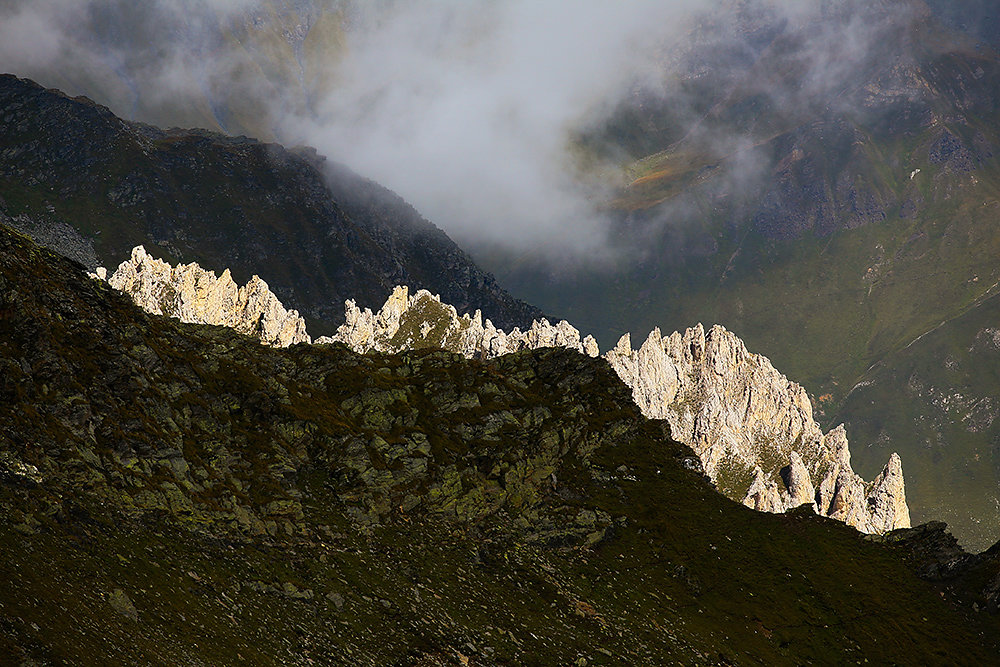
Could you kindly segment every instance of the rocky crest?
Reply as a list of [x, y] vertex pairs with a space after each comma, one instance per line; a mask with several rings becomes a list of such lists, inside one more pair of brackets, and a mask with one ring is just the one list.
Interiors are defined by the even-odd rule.
[[[804, 389], [778, 372], [764, 356], [749, 353], [740, 338], [717, 324], [706, 333], [701, 325], [665, 337], [655, 328], [640, 348], [633, 351], [628, 333], [604, 357], [632, 392], [635, 402], [646, 417], [667, 420], [675, 437], [698, 453], [706, 474], [722, 493], [756, 510], [780, 513], [801, 505], [811, 505], [818, 514], [840, 520], [866, 533], [881, 533], [910, 526], [901, 462], [895, 453], [875, 480], [869, 484], [852, 470], [847, 437], [842, 425], [824, 434], [813, 418], [812, 405]], [[597, 343], [564, 320], [552, 325], [546, 319], [536, 320], [528, 331], [503, 332], [479, 312], [459, 316], [455, 308], [423, 289], [410, 296], [407, 286], [397, 286], [377, 314], [349, 300], [345, 305], [345, 322], [333, 337], [318, 337], [316, 344], [343, 343], [356, 352], [396, 353], [423, 348], [441, 348], [470, 358], [489, 359], [526, 349], [562, 347], [593, 357], [600, 355]], [[182, 321], [226, 325], [276, 347], [311, 341], [297, 312], [286, 310], [256, 275], [246, 288], [237, 288], [227, 270], [218, 278], [194, 264], [173, 268], [137, 247], [111, 278], [111, 285], [132, 295], [134, 301], [149, 312], [179, 317]]]
[[691, 446], [701, 458], [707, 474], [724, 493], [759, 511], [781, 512], [805, 504], [812, 504], [817, 513], [846, 522], [864, 532], [877, 533], [910, 526], [900, 459], [894, 453], [877, 479], [868, 484], [852, 470], [846, 433], [842, 425], [824, 434], [813, 418], [812, 405], [805, 390], [774, 369], [767, 357], [750, 353], [736, 335], [717, 325], [706, 333], [701, 325], [663, 337], [655, 328], [639, 349], [633, 351], [627, 333], [605, 357], [623, 380], [632, 389], [635, 401], [647, 417], [668, 420], [675, 438]]
[[[697, 452], [710, 479], [725, 494], [757, 510], [779, 513], [810, 503], [818, 514], [834, 518], [867, 533], [881, 533], [910, 526], [900, 459], [894, 454], [874, 482], [867, 483], [852, 470], [846, 433], [842, 425], [824, 434], [813, 418], [812, 405], [804, 389], [778, 372], [765, 357], [748, 352], [741, 339], [719, 325], [706, 332], [700, 324], [682, 334], [676, 332], [664, 338], [656, 328], [638, 350], [632, 350], [628, 333], [604, 357], [631, 390], [635, 401], [646, 417], [669, 421], [674, 437]], [[440, 347], [467, 357], [490, 358], [524, 349], [559, 346], [598, 357], [598, 344], [563, 320], [554, 326], [543, 318], [525, 332], [515, 329], [507, 335], [477, 313], [458, 317], [457, 310], [423, 289], [411, 298], [407, 287], [397, 287], [379, 312], [362, 311], [350, 300], [346, 305], [346, 322], [333, 338], [319, 338], [316, 343], [342, 342], [358, 352], [378, 351], [392, 353], [423, 347]]]
[[[241, 333], [259, 339], [263, 344], [279, 347], [310, 341], [303, 319], [296, 310], [287, 311], [261, 278], [255, 275], [242, 288], [234, 282], [228, 268], [217, 278], [214, 272], [202, 269], [197, 263], [184, 264], [174, 267], [147, 254], [142, 245], [132, 249], [131, 258], [122, 263], [108, 281], [111, 286], [130, 295], [135, 303], [148, 312], [177, 318], [184, 322], [227, 326]], [[102, 277], [102, 266], [95, 276]]]
[[352, 299], [345, 304], [346, 321], [333, 337], [320, 337], [315, 343], [343, 342], [359, 353], [373, 351], [392, 353], [427, 347], [439, 347], [472, 358], [491, 358], [521, 350], [548, 347], [565, 347], [593, 357], [599, 356], [598, 346], [592, 335], [581, 339], [580, 332], [564, 320], [552, 325], [545, 319], [535, 320], [526, 332], [515, 327], [509, 334], [500, 330], [477, 309], [472, 317], [467, 314], [459, 315], [453, 306], [442, 303], [440, 297], [421, 289], [411, 297], [407, 286], [397, 286], [377, 314], [366, 308], [362, 311]]

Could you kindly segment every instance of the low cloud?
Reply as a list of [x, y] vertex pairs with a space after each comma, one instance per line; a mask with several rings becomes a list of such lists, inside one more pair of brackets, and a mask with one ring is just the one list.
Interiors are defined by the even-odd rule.
[[[880, 25], [857, 19], [838, 20], [831, 3], [820, 0], [764, 0], [752, 6], [732, 0], [643, 1], [563, 0], [430, 0], [423, 2], [340, 0], [272, 4], [253, 0], [156, 0], [145, 4], [121, 0], [22, 0], [0, 9], [0, 68], [97, 99], [121, 115], [166, 125], [200, 124], [308, 145], [399, 193], [463, 245], [492, 245], [562, 257], [605, 254], [609, 224], [601, 208], [621, 179], [628, 150], [587, 153], [575, 139], [642, 95], [669, 101], [673, 114], [664, 137], [696, 137], [720, 155], [733, 155], [732, 187], [757, 182], [759, 165], [740, 165], [739, 157], [753, 133], [707, 125], [700, 99], [687, 99], [694, 77], [758, 88], [776, 106], [791, 110], [821, 104], [862, 67], [880, 35]], [[795, 73], [792, 81], [754, 80], [753, 59], [768, 56], [763, 46], [778, 30], [789, 34], [782, 56]], [[310, 52], [312, 30], [336, 30], [338, 49]], [[713, 69], [720, 63], [744, 65], [730, 77]], [[726, 52], [728, 60], [713, 60], [713, 51]]]
[[559, 252], [595, 252], [604, 247], [605, 224], [593, 206], [608, 194], [580, 180], [570, 133], [642, 79], [657, 76], [656, 56], [664, 39], [677, 29], [687, 3], [664, 3], [657, 0], [630, 0], [615, 3], [585, 0], [568, 5], [558, 0], [516, 0], [508, 3], [466, 2], [406, 3], [376, 17], [369, 15], [349, 33], [348, 56], [341, 65], [335, 89], [315, 105], [313, 117], [296, 119], [290, 124], [300, 137], [400, 193], [460, 241], [494, 243]]

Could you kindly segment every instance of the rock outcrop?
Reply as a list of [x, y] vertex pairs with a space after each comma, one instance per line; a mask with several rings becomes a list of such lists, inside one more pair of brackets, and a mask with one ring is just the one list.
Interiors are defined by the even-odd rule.
[[893, 454], [883, 471], [872, 483], [867, 483], [852, 470], [847, 438], [842, 425], [824, 434], [813, 418], [812, 405], [804, 389], [778, 372], [764, 356], [750, 353], [738, 337], [717, 324], [706, 333], [701, 325], [664, 337], [655, 329], [637, 351], [632, 349], [628, 334], [605, 357], [632, 391], [634, 399], [646, 416], [669, 421], [674, 436], [698, 452], [707, 474], [722, 492], [755, 509], [778, 513], [803, 504], [811, 504], [819, 514], [841, 520], [867, 533], [880, 533], [910, 525], [899, 456]]
[[360, 310], [352, 299], [347, 302], [345, 308], [346, 321], [333, 337], [319, 337], [315, 343], [342, 342], [358, 352], [376, 351], [390, 353], [425, 347], [438, 347], [472, 358], [491, 358], [525, 349], [536, 349], [544, 347], [565, 347], [593, 357], [599, 356], [598, 345], [592, 336], [581, 337], [580, 332], [564, 320], [552, 325], [545, 319], [535, 320], [526, 332], [515, 327], [509, 334], [500, 330], [478, 310], [471, 316], [467, 314], [459, 315], [453, 306], [441, 302], [440, 297], [422, 289], [410, 297], [407, 286], [397, 286], [379, 311], [375, 314], [369, 309]]
[[[842, 425], [824, 434], [813, 418], [812, 405], [804, 389], [777, 371], [765, 357], [750, 353], [736, 335], [717, 325], [706, 333], [701, 325], [664, 337], [655, 329], [639, 349], [633, 351], [627, 333], [605, 357], [620, 377], [632, 389], [634, 400], [647, 417], [668, 420], [675, 437], [698, 453], [707, 475], [723, 493], [759, 511], [780, 512], [808, 503], [820, 514], [841, 520], [867, 533], [879, 533], [910, 526], [900, 459], [894, 454], [878, 477], [869, 484], [852, 470], [846, 434]], [[397, 287], [378, 313], [359, 309], [351, 300], [346, 303], [346, 322], [332, 338], [318, 338], [316, 343], [342, 342], [358, 352], [376, 351], [392, 353], [422, 347], [440, 347], [468, 357], [489, 358], [524, 349], [559, 346], [597, 357], [599, 350], [592, 336], [581, 339], [580, 332], [564, 320], [553, 326], [543, 318], [525, 332], [515, 329], [508, 335], [477, 313], [459, 316], [454, 308], [422, 289], [411, 297], [406, 287]]]
[[[707, 331], [700, 325], [665, 337], [655, 328], [638, 349], [632, 349], [628, 333], [604, 357], [631, 391], [635, 402], [646, 417], [667, 420], [676, 439], [692, 448], [700, 457], [705, 473], [722, 493], [758, 511], [777, 512], [808, 504], [819, 514], [840, 520], [866, 533], [881, 533], [910, 526], [900, 459], [895, 453], [873, 483], [866, 482], [852, 470], [846, 433], [842, 425], [824, 434], [814, 419], [807, 391], [778, 372], [764, 356], [750, 353], [736, 335], [717, 325]], [[596, 341], [564, 321], [536, 320], [527, 331], [504, 332], [478, 311], [460, 316], [455, 308], [423, 289], [411, 296], [406, 286], [397, 286], [377, 314], [349, 300], [345, 305], [345, 322], [332, 337], [318, 337], [316, 344], [343, 343], [356, 352], [397, 353], [420, 348], [441, 348], [467, 357], [487, 359], [527, 349], [561, 346], [595, 358], [600, 354]], [[297, 311], [287, 311], [256, 275], [245, 288], [237, 288], [227, 269], [219, 278], [194, 264], [173, 267], [148, 256], [140, 245], [108, 281], [149, 312], [179, 317], [182, 321], [226, 325], [276, 347], [311, 340]]]
[[[303, 319], [296, 310], [286, 310], [264, 281], [255, 274], [245, 286], [237, 286], [227, 268], [218, 278], [213, 271], [206, 271], [195, 263], [174, 267], [147, 254], [142, 245], [132, 249], [131, 258], [122, 263], [108, 281], [111, 286], [130, 295], [136, 304], [148, 312], [177, 318], [184, 322], [227, 326], [271, 346], [280, 347], [310, 341]], [[100, 277], [102, 270], [99, 266], [96, 276]]]

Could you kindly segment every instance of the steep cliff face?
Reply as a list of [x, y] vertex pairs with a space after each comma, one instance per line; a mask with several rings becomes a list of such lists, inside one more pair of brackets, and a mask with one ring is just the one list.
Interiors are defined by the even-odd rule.
[[111, 286], [130, 295], [135, 303], [148, 312], [177, 318], [184, 322], [226, 326], [274, 347], [286, 347], [295, 343], [310, 342], [304, 321], [295, 310], [286, 310], [264, 281], [255, 274], [245, 286], [237, 286], [227, 268], [219, 277], [194, 263], [174, 267], [149, 255], [141, 245], [133, 249], [129, 259], [122, 263], [108, 280]]
[[[910, 526], [900, 459], [894, 454], [874, 482], [867, 483], [852, 470], [846, 434], [842, 426], [824, 434], [813, 418], [812, 405], [804, 389], [781, 375], [764, 356], [749, 353], [740, 339], [719, 325], [707, 332], [700, 326], [664, 337], [655, 329], [640, 348], [633, 351], [627, 334], [604, 357], [633, 393], [633, 399], [646, 417], [667, 420], [675, 437], [697, 452], [706, 473], [721, 492], [756, 510], [780, 513], [807, 503], [820, 513], [872, 534]], [[316, 344], [343, 343], [356, 352], [396, 353], [423, 348], [442, 348], [469, 358], [489, 359], [522, 350], [561, 346], [595, 358], [600, 353], [596, 342], [563, 320], [553, 326], [546, 320], [535, 321], [527, 331], [501, 331], [480, 313], [459, 316], [456, 309], [423, 289], [410, 297], [408, 287], [397, 286], [377, 314], [347, 301], [345, 321], [333, 337], [318, 337]], [[225, 273], [218, 279], [194, 265], [173, 269], [137, 248], [111, 279], [112, 285], [132, 295], [135, 302], [150, 312], [172, 315], [186, 321], [228, 325], [278, 346], [310, 340], [296, 312], [287, 313], [272, 294], [265, 301], [248, 300]]]
[[899, 456], [893, 454], [878, 478], [868, 484], [852, 470], [846, 433], [842, 425], [824, 434], [813, 418], [812, 405], [804, 389], [778, 372], [764, 356], [750, 353], [738, 337], [717, 324], [706, 333], [701, 325], [663, 337], [655, 329], [638, 350], [632, 350], [628, 334], [605, 357], [633, 392], [633, 397], [646, 416], [668, 420], [675, 436], [697, 451], [709, 476], [723, 492], [758, 510], [781, 512], [803, 504], [812, 504], [817, 512], [845, 522], [865, 532], [878, 533], [910, 525]]

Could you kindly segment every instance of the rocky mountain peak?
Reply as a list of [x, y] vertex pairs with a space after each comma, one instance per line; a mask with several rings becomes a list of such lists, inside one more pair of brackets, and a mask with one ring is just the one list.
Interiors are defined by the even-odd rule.
[[[778, 372], [765, 357], [749, 352], [741, 339], [718, 324], [706, 331], [701, 325], [665, 336], [655, 328], [639, 348], [633, 351], [628, 333], [604, 357], [631, 391], [635, 402], [646, 417], [668, 421], [674, 437], [696, 451], [706, 474], [722, 493], [758, 511], [779, 512], [810, 503], [819, 514], [846, 522], [864, 532], [881, 533], [910, 525], [900, 458], [894, 454], [880, 475], [869, 484], [852, 470], [847, 435], [842, 425], [824, 434], [813, 417], [812, 404], [804, 388]], [[356, 352], [396, 353], [422, 348], [442, 348], [469, 358], [489, 359], [526, 349], [564, 347], [595, 358], [600, 354], [597, 343], [564, 320], [553, 325], [545, 319], [535, 320], [529, 329], [504, 332], [480, 313], [458, 315], [456, 308], [424, 289], [412, 294], [407, 286], [397, 286], [376, 313], [349, 300], [345, 303], [345, 322], [332, 337], [318, 337], [316, 344], [343, 343]], [[256, 275], [244, 288], [238, 288], [226, 270], [218, 277], [194, 264], [173, 268], [137, 247], [111, 278], [111, 285], [132, 295], [134, 301], [149, 312], [172, 315], [185, 321], [227, 325], [277, 347], [311, 340], [297, 311], [287, 311]]]
[[748, 352], [742, 340], [718, 324], [707, 331], [701, 325], [664, 337], [655, 329], [638, 350], [633, 350], [627, 335], [605, 357], [633, 392], [633, 397], [646, 416], [669, 421], [675, 438], [692, 447], [702, 460], [706, 473], [721, 491], [755, 509], [777, 513], [810, 502], [820, 514], [841, 520], [865, 532], [879, 532], [909, 526], [900, 460], [895, 454], [879, 477], [869, 485], [852, 470], [846, 433], [842, 425], [824, 434], [813, 418], [812, 405], [804, 389], [777, 371], [766, 357]]
[[[271, 346], [280, 347], [310, 341], [303, 319], [296, 310], [286, 310], [264, 281], [255, 274], [246, 285], [238, 287], [227, 268], [218, 276], [194, 263], [173, 267], [164, 261], [152, 258], [141, 245], [133, 249], [130, 258], [122, 263], [108, 280], [111, 286], [130, 295], [136, 304], [148, 312], [177, 318], [184, 322], [227, 326]], [[99, 266], [97, 277], [103, 272]]]

